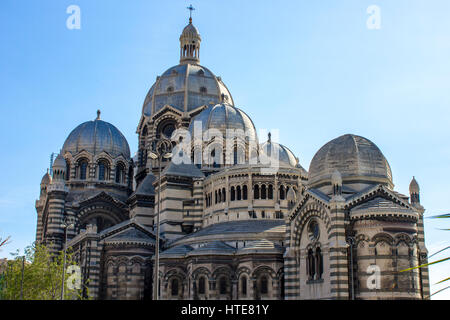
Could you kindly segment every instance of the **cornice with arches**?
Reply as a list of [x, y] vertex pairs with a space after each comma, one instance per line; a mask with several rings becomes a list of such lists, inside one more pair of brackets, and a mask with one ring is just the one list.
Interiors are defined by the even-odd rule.
[[312, 199], [302, 205], [298, 207], [297, 212], [293, 220], [290, 231], [291, 233], [291, 246], [295, 247], [299, 247], [301, 237], [305, 229], [305, 225], [313, 218], [319, 219], [325, 226], [327, 230], [327, 234], [330, 235], [331, 221], [328, 210], [320, 203]]

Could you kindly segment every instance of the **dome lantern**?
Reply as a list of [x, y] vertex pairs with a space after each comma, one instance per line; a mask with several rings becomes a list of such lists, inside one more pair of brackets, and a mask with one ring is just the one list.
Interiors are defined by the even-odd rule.
[[[189, 23], [184, 29], [180, 37], [180, 64], [191, 63], [195, 64], [199, 64], [200, 60], [200, 48], [201, 38], [197, 28], [192, 24], [192, 15], [189, 19]], [[192, 12], [194, 9], [191, 5], [188, 9]]]
[[53, 175], [53, 180], [59, 181], [63, 181], [65, 179], [66, 169], [66, 162], [61, 153], [59, 153], [54, 162], [52, 167]]

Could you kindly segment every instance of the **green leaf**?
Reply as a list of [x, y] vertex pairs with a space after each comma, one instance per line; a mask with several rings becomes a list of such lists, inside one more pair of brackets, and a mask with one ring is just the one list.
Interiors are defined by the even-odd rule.
[[450, 248], [450, 246], [449, 246], [445, 248], [440, 250], [429, 256], [429, 258], [430, 258], [435, 255], [444, 251]]
[[437, 215], [429, 217], [426, 218], [435, 219], [446, 218], [450, 218], [450, 213], [446, 213], [446, 214]]
[[450, 257], [446, 257], [448, 258], [441, 259], [430, 263], [428, 263], [414, 267], [406, 269], [399, 271], [400, 272], [404, 272], [409, 271], [420, 268], [432, 265], [438, 263], [443, 262], [449, 260], [450, 260]]
[[442, 289], [437, 291], [437, 292], [434, 293], [430, 295], [430, 297], [434, 295], [447, 289], [450, 288], [450, 286], [447, 287]]
[[436, 283], [437, 284], [439, 284], [447, 281], [450, 280], [450, 277], [447, 278]]

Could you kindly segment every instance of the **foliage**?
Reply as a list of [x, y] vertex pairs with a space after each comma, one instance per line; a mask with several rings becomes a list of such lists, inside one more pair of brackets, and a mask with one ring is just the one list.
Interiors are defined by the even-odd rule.
[[[19, 256], [18, 253], [12, 254], [15, 258], [9, 261], [3, 275], [0, 279], [0, 299], [9, 300], [17, 300], [21, 299], [21, 290], [23, 300], [59, 300], [61, 297], [61, 288], [64, 253], [61, 251], [56, 254], [52, 254], [47, 246], [36, 243], [24, 249], [25, 256]], [[67, 285], [71, 279], [69, 274], [66, 273], [65, 280], [65, 290], [64, 299], [82, 299], [81, 290], [72, 289]], [[71, 252], [67, 252], [66, 259], [66, 268], [71, 265], [75, 265]], [[23, 270], [23, 282], [22, 279], [22, 268]], [[25, 259], [25, 264], [22, 260]]]

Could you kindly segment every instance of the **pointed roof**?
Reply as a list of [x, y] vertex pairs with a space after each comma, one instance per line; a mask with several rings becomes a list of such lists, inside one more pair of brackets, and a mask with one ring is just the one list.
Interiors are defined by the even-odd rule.
[[413, 178], [411, 182], [410, 183], [409, 188], [410, 194], [419, 194], [420, 190], [420, 188], [417, 181], [416, 180], [414, 176], [413, 177]]
[[132, 219], [131, 220], [127, 220], [113, 226], [104, 230], [99, 233], [100, 237], [106, 242], [112, 244], [117, 244], [136, 243], [145, 244], [149, 245], [154, 246], [156, 242], [154, 233], [150, 230], [146, 228]]
[[193, 250], [194, 250], [193, 247], [192, 247], [188, 245], [178, 245], [173, 247], [172, 247], [162, 252], [160, 255], [161, 258], [176, 257], [183, 257], [188, 253]]
[[153, 186], [153, 184], [156, 180], [156, 178], [153, 174], [149, 173], [139, 185], [136, 190], [135, 193], [137, 195], [155, 195], [155, 190]]
[[48, 168], [46, 174], [42, 177], [41, 184], [42, 185], [47, 185], [51, 183], [52, 182], [52, 178], [49, 173], [49, 169]]
[[53, 164], [53, 169], [61, 169], [65, 170], [66, 168], [66, 162], [61, 153], [59, 153], [55, 160]]
[[199, 168], [192, 164], [187, 164], [183, 163], [179, 164], [175, 164], [172, 160], [169, 165], [163, 170], [162, 174], [165, 176], [179, 176], [195, 178], [204, 178], [205, 176], [201, 170]]
[[237, 253], [239, 254], [260, 253], [283, 253], [284, 249], [279, 245], [273, 242], [266, 239], [263, 239], [259, 240], [253, 241], [246, 243], [245, 247], [240, 248]]
[[170, 243], [178, 243], [197, 242], [202, 239], [207, 239], [215, 235], [219, 235], [225, 238], [235, 237], [236, 234], [251, 236], [257, 234], [264, 234], [264, 237], [276, 236], [280, 234], [284, 234], [286, 231], [286, 225], [284, 219], [279, 219], [273, 220], [269, 219], [265, 220], [255, 219], [249, 220], [240, 220], [216, 223], [201, 229], [198, 231], [174, 240]]
[[401, 217], [408, 218], [414, 220], [418, 220], [418, 215], [415, 211], [396, 202], [392, 200], [378, 196], [373, 199], [360, 204], [351, 209], [350, 214], [350, 219], [358, 219], [362, 217], [372, 217], [374, 216], [387, 218], [392, 217]]
[[200, 255], [231, 255], [235, 253], [236, 249], [222, 241], [219, 241], [215, 240], [217, 241], [208, 242], [206, 245], [199, 247], [188, 253], [189, 256]]

